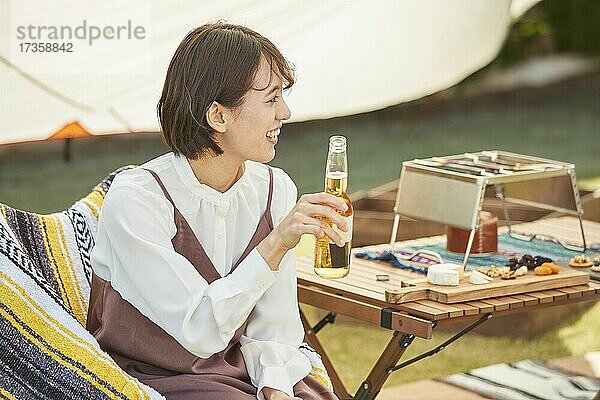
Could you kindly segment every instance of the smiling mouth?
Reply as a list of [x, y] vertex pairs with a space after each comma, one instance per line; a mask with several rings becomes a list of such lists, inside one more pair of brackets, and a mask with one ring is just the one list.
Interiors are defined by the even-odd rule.
[[272, 140], [276, 140], [280, 132], [280, 128], [278, 128], [267, 132], [266, 135], [267, 138]]

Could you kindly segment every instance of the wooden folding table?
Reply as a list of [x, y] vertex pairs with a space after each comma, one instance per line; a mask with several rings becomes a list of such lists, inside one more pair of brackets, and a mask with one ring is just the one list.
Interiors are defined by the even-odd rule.
[[[422, 358], [436, 353], [478, 325], [492, 317], [591, 300], [600, 299], [600, 282], [592, 281], [584, 285], [579, 285], [550, 290], [544, 290], [459, 303], [445, 304], [430, 300], [423, 300], [396, 304], [386, 303], [385, 290], [401, 286], [399, 281], [423, 276], [412, 272], [392, 267], [388, 263], [363, 260], [353, 257], [350, 276], [337, 280], [328, 280], [316, 276], [312, 270], [313, 260], [309, 257], [299, 257], [297, 263], [299, 302], [331, 312], [321, 321], [312, 328], [303, 313], [301, 315], [306, 332], [306, 341], [321, 354], [334, 386], [334, 390], [340, 399], [353, 399], [358, 400], [375, 399], [390, 373]], [[335, 314], [341, 314], [379, 326], [392, 331], [391, 339], [370, 372], [356, 393], [352, 396], [345, 388], [316, 335], [323, 326], [335, 318]], [[467, 327], [431, 351], [400, 364], [398, 362], [415, 337], [430, 339], [437, 324], [464, 322]], [[579, 228], [579, 221], [571, 216], [537, 221], [519, 225], [519, 230], [534, 232], [544, 231], [551, 232], [560, 239], [569, 240]], [[600, 243], [600, 224], [584, 220], [584, 228], [590, 243]], [[409, 246], [415, 246], [439, 242], [444, 237], [434, 237], [399, 243]], [[376, 274], [388, 274], [391, 280], [385, 282], [376, 281]], [[386, 246], [382, 245], [365, 248], [371, 250]]]

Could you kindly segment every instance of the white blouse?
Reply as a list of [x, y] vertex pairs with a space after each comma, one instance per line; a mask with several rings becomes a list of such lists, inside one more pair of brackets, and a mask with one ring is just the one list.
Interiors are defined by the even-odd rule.
[[[208, 284], [186, 258], [174, 251], [171, 240], [176, 233], [173, 208], [150, 173], [140, 168], [125, 171], [117, 175], [104, 201], [100, 215], [96, 244], [90, 256], [94, 272], [106, 281], [144, 315], [166, 331], [191, 353], [204, 359], [225, 349], [237, 329], [248, 319], [247, 328], [240, 340], [242, 353], [252, 382], [258, 389], [258, 398], [263, 399], [261, 389], [266, 386], [281, 390], [293, 396], [293, 386], [311, 371], [310, 361], [298, 349], [304, 337], [298, 306], [294, 249], [288, 252], [275, 272], [271, 270], [258, 251], [254, 249], [231, 274], [227, 275], [248, 244], [266, 207], [269, 183], [267, 166], [246, 160], [244, 175], [224, 194], [198, 181], [186, 158], [167, 153], [142, 165], [158, 174], [177, 207], [185, 218], [222, 278]], [[271, 209], [274, 225], [278, 224], [296, 203], [297, 187], [282, 169], [273, 168], [274, 187]]]

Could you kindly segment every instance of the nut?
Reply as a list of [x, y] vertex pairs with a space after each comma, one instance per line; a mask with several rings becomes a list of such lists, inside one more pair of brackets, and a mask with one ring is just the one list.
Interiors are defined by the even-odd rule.
[[514, 271], [516, 276], [522, 276], [527, 274], [528, 272], [528, 270], [526, 266], [523, 266]]
[[575, 263], [585, 264], [590, 262], [590, 259], [586, 256], [584, 254], [580, 254], [572, 259]]
[[516, 279], [516, 274], [513, 270], [512, 272], [509, 272], [502, 274], [501, 279], [505, 280]]

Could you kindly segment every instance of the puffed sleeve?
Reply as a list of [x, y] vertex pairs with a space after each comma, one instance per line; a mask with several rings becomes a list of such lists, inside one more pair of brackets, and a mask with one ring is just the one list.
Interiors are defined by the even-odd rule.
[[[263, 387], [268, 387], [286, 392], [289, 396], [293, 396], [293, 386], [310, 373], [311, 367], [309, 360], [298, 349], [304, 338], [304, 332], [299, 314], [297, 291], [295, 256], [294, 248], [286, 254], [281, 263], [277, 280], [264, 294], [251, 313], [245, 333], [240, 340], [242, 353], [252, 382], [258, 389], [258, 399], [264, 399], [261, 391]], [[278, 217], [273, 223], [277, 224], [291, 209], [295, 205], [297, 196], [297, 188], [288, 176], [279, 170], [276, 176], [283, 179], [283, 184], [285, 196], [284, 206], [278, 213]]]
[[234, 272], [209, 284], [186, 258], [175, 251], [171, 242], [176, 230], [173, 220], [173, 207], [164, 196], [144, 186], [119, 183], [118, 176], [106, 197], [101, 211], [96, 245], [92, 253], [92, 266], [99, 276], [110, 281], [113, 287], [124, 298], [173, 337], [190, 352], [202, 358], [207, 358], [225, 348], [236, 331], [245, 321], [258, 301], [277, 279], [257, 250], [253, 251]]

